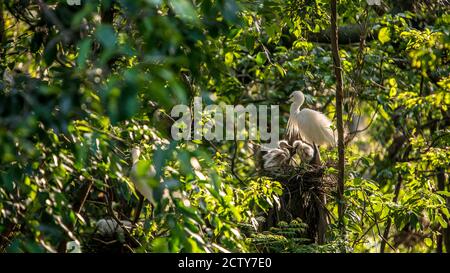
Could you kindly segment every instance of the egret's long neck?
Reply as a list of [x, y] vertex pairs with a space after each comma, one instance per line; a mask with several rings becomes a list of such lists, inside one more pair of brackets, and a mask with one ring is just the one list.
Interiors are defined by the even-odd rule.
[[291, 105], [290, 109], [290, 113], [294, 113], [298, 112], [303, 103], [302, 101], [294, 101]]

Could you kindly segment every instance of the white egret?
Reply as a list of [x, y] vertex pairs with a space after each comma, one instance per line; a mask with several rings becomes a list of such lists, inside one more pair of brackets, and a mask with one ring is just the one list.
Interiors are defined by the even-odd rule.
[[287, 127], [287, 136], [290, 141], [300, 140], [301, 139], [310, 144], [325, 145], [335, 145], [335, 139], [333, 130], [331, 128], [331, 122], [323, 113], [307, 108], [300, 110], [300, 108], [303, 104], [305, 100], [304, 94], [300, 91], [295, 91], [290, 95], [290, 100], [292, 103], [290, 109], [290, 115]]
[[314, 151], [313, 147], [300, 140], [296, 140], [295, 142], [294, 140], [293, 147], [294, 149], [300, 157], [303, 163], [304, 162], [308, 163], [313, 159], [314, 155]]
[[103, 236], [112, 237], [116, 234], [120, 236], [123, 236], [124, 232], [123, 227], [122, 229], [121, 225], [126, 228], [129, 229], [132, 227], [132, 223], [129, 221], [123, 220], [119, 221], [122, 223], [121, 224], [120, 226], [117, 221], [114, 219], [101, 219], [96, 222], [96, 228], [98, 233]]
[[289, 163], [291, 156], [289, 149], [291, 147], [286, 140], [281, 140], [278, 144], [278, 148], [270, 149], [263, 157], [264, 165], [264, 169], [269, 169], [282, 166]]
[[143, 165], [149, 168], [146, 170], [142, 171], [138, 169], [139, 159], [141, 152], [139, 147], [136, 147], [131, 150], [132, 159], [131, 180], [134, 185], [136, 190], [145, 197], [145, 198], [153, 203], [153, 195], [151, 187], [147, 183], [149, 179], [150, 179], [156, 175], [156, 171], [153, 165]]

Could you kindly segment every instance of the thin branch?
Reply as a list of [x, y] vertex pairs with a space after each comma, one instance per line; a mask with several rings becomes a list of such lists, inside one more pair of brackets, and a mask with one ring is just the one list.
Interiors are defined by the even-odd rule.
[[[385, 252], [385, 248], [389, 234], [392, 222], [391, 218], [388, 218], [385, 229], [383, 235], [383, 241], [381, 242], [380, 249], [380, 253], [384, 253]], [[393, 200], [391, 200], [395, 203], [397, 202], [399, 195], [402, 183], [402, 176], [399, 174], [397, 183], [395, 187]]]
[[365, 131], [370, 127], [374, 120], [379, 110], [379, 104], [377, 104], [376, 110], [372, 116], [370, 121], [366, 127], [362, 129], [353, 131], [347, 134], [346, 141], [345, 139], [345, 144], [348, 144], [356, 135], [357, 134]]
[[49, 8], [46, 3], [45, 3], [41, 0], [36, 0], [36, 2], [39, 7], [41, 11], [51, 22], [53, 24], [62, 32], [66, 31], [64, 26], [59, 19]]
[[112, 207], [112, 203], [109, 197], [109, 195], [106, 195], [107, 207], [109, 215], [111, 216], [122, 229], [129, 239], [130, 238], [136, 245], [141, 246], [142, 246], [140, 242], [132, 236], [128, 230], [124, 225], [117, 217], [114, 212]]
[[233, 175], [240, 183], [244, 184], [244, 183], [237, 173], [236, 174], [235, 167], [235, 160], [237, 155], [238, 145], [236, 138], [234, 142], [235, 143], [234, 147], [235, 147], [233, 155], [231, 162], [231, 171]]

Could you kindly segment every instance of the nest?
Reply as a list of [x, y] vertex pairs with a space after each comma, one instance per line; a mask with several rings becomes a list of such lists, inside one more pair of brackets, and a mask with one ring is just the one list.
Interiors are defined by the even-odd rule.
[[326, 208], [327, 196], [331, 195], [336, 186], [336, 177], [325, 173], [326, 165], [311, 165], [303, 164], [298, 167], [290, 166], [284, 166], [277, 169], [263, 170], [261, 174], [281, 183], [283, 186], [283, 194], [281, 197], [281, 207], [272, 209], [267, 215], [267, 219], [263, 228], [268, 229], [276, 225], [280, 221], [290, 221], [299, 218], [308, 225], [307, 232], [310, 239], [318, 243], [323, 243], [325, 239], [325, 232], [328, 225], [328, 212]]
[[93, 234], [93, 235], [82, 242], [82, 251], [85, 253], [132, 253], [133, 251], [132, 247], [134, 246], [132, 241], [125, 238], [120, 238], [122, 237], [116, 235], [106, 236], [101, 235], [97, 234]]
[[[122, 226], [119, 225], [114, 219], [110, 218], [101, 219], [97, 222], [95, 230], [91, 233], [86, 234], [82, 241], [82, 248], [83, 252], [90, 253], [133, 253], [133, 248], [138, 247], [136, 240], [132, 240], [129, 232], [132, 226], [130, 222], [126, 221], [122, 221]], [[126, 228], [128, 232], [125, 232], [123, 228]]]

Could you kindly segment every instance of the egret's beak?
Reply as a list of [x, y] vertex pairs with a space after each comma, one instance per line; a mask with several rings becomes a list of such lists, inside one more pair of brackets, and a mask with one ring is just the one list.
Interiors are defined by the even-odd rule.
[[289, 149], [293, 149], [293, 146], [289, 145], [291, 144], [286, 144], [286, 147]]
[[281, 148], [285, 147], [289, 149], [292, 149], [293, 148], [289, 143], [285, 142], [280, 142], [279, 144], [279, 148]]
[[288, 102], [294, 102], [294, 98], [292, 94], [291, 96], [290, 94]]

